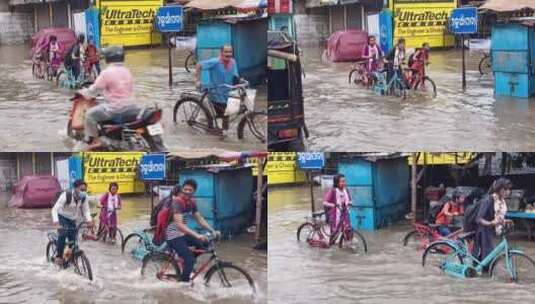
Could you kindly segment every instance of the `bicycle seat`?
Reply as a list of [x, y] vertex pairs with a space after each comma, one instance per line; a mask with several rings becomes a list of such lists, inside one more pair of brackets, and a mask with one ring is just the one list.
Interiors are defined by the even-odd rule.
[[312, 214], [313, 219], [314, 218], [317, 218], [322, 216], [325, 215], [325, 212], [316, 212]]
[[464, 232], [458, 235], [458, 239], [463, 240], [471, 237], [475, 235], [475, 231], [470, 231], [472, 232]]

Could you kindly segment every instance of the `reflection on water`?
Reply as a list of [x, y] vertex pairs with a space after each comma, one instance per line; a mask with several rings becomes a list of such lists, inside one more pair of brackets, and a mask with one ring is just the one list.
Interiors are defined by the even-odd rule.
[[[19, 151], [67, 151], [73, 149], [75, 143], [66, 136], [67, 115], [70, 108], [69, 98], [72, 97], [72, 92], [55, 88], [53, 84], [46, 81], [33, 79], [31, 72], [31, 62], [27, 57], [27, 49], [23, 46], [0, 46], [0, 112], [0, 129], [9, 131], [1, 134], [0, 150]], [[172, 121], [173, 106], [179, 98], [181, 92], [194, 90], [193, 75], [186, 72], [183, 66], [188, 51], [175, 50], [173, 80], [175, 84], [171, 89], [168, 85], [167, 50], [163, 48], [146, 49], [127, 50], [125, 64], [134, 75], [137, 101], [138, 105], [157, 105], [164, 110], [163, 121], [165, 129], [164, 140], [170, 150], [189, 148], [215, 148], [235, 150], [265, 149], [265, 145], [252, 138], [237, 140], [236, 126], [232, 126], [228, 137], [223, 140], [216, 136], [197, 133], [188, 128], [177, 128]], [[257, 108], [262, 110], [266, 109], [266, 95], [264, 87], [260, 87], [257, 96]]]
[[[434, 273], [421, 267], [420, 255], [414, 250], [404, 249], [401, 245], [402, 236], [411, 228], [406, 222], [375, 232], [364, 233], [368, 243], [368, 255], [355, 255], [335, 249], [326, 249], [312, 248], [305, 244], [296, 242], [296, 229], [310, 213], [310, 204], [308, 188], [286, 188], [284, 189], [271, 189], [269, 193], [270, 208], [269, 213], [269, 291], [270, 300], [274, 303], [408, 303], [532, 303], [535, 296], [535, 289], [481, 278], [464, 280]], [[528, 255], [535, 257], [535, 242], [518, 241], [513, 244], [523, 248]]]
[[[249, 303], [253, 301], [243, 290], [228, 290], [207, 288], [199, 281], [193, 288], [170, 282], [147, 283], [140, 276], [141, 263], [128, 256], [122, 255], [119, 246], [90, 241], [82, 243], [81, 247], [86, 253], [93, 269], [94, 279], [91, 283], [70, 271], [58, 271], [45, 262], [45, 247], [48, 241], [46, 235], [51, 226], [50, 209], [32, 210], [12, 209], [5, 206], [7, 198], [4, 194], [0, 199], [0, 234], [2, 241], [0, 248], [0, 303], [161, 303], [203, 303], [208, 301], [212, 303]], [[265, 303], [267, 286], [267, 253], [251, 249], [254, 243], [250, 235], [242, 235], [230, 241], [220, 243], [217, 248], [221, 259], [233, 262], [247, 270], [256, 282], [259, 293], [254, 302]], [[136, 229], [144, 228], [148, 225], [150, 202], [146, 197], [126, 197], [119, 215], [119, 226], [126, 235]]]
[[491, 76], [480, 77], [476, 67], [481, 55], [473, 54], [468, 58], [467, 87], [466, 94], [461, 91], [461, 59], [460, 50], [432, 51], [427, 73], [436, 83], [438, 96], [434, 99], [410, 98], [403, 100], [393, 97], [378, 96], [371, 91], [358, 88], [348, 83], [348, 74], [351, 67], [350, 63], [327, 64], [321, 62], [321, 50], [317, 48], [304, 49], [304, 67], [306, 76], [303, 82], [304, 88], [306, 122], [311, 134], [308, 142], [310, 150], [337, 151], [405, 151], [410, 150], [443, 151], [452, 149], [481, 151], [492, 150], [529, 150], [535, 148], [535, 143], [532, 139], [535, 134], [535, 120], [532, 119], [535, 112], [535, 99], [528, 100], [504, 98], [495, 99], [493, 95], [493, 80]]

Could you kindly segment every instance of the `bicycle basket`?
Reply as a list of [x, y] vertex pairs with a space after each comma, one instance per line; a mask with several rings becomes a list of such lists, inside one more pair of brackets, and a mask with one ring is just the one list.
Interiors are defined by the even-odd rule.
[[256, 94], [256, 90], [254, 89], [246, 89], [246, 93], [245, 104], [246, 108], [250, 111], [254, 111], [255, 106]]

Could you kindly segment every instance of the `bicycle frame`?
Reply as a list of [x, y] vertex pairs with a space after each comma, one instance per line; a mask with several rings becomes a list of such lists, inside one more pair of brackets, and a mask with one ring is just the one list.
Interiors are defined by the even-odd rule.
[[397, 69], [396, 71], [395, 69], [392, 77], [389, 82], [387, 79], [388, 71], [384, 70], [376, 73], [380, 73], [383, 75], [382, 80], [380, 83], [380, 89], [384, 91], [386, 95], [393, 87], [395, 82], [399, 82], [403, 84], [402, 79], [399, 77]]
[[[211, 254], [210, 258], [202, 264], [198, 269], [193, 271], [190, 281], [193, 282], [198, 275], [204, 272], [213, 262], [217, 262], [217, 255], [212, 247], [209, 249], [193, 249], [192, 251], [194, 255], [199, 256], [207, 254]], [[171, 253], [168, 253], [169, 257], [163, 265], [157, 275], [158, 279], [162, 279], [165, 273], [171, 266], [171, 260], [176, 261], [182, 273], [183, 263], [183, 259], [177, 255], [173, 250]]]

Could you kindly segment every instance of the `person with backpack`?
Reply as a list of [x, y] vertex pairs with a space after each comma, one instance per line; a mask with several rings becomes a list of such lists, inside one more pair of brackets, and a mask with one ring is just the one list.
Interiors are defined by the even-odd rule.
[[65, 247], [66, 239], [74, 241], [76, 237], [76, 231], [75, 231], [77, 222], [85, 221], [88, 226], [92, 227], [93, 223], [91, 217], [89, 204], [87, 194], [87, 184], [81, 180], [76, 180], [74, 183], [74, 188], [71, 190], [67, 190], [60, 193], [51, 211], [54, 227], [59, 230], [57, 254], [54, 261], [60, 265], [63, 265], [63, 252]]
[[80, 33], [77, 37], [77, 41], [65, 55], [64, 60], [64, 64], [67, 69], [71, 70], [76, 80], [80, 72], [82, 59], [84, 53], [85, 35]]
[[100, 215], [100, 222], [104, 225], [109, 226], [109, 235], [113, 243], [115, 243], [116, 232], [117, 228], [117, 210], [120, 210], [122, 205], [121, 197], [118, 193], [119, 185], [115, 182], [109, 183], [109, 191], [101, 197], [100, 202], [100, 206], [101, 210]]
[[216, 238], [221, 234], [212, 228], [202, 216], [198, 210], [193, 196], [197, 188], [197, 182], [192, 179], [187, 179], [183, 184], [179, 193], [171, 199], [169, 205], [165, 206], [159, 211], [155, 236], [156, 243], [160, 243], [164, 238], [169, 247], [177, 253], [184, 261], [184, 265], [181, 277], [181, 282], [189, 282], [192, 271], [197, 259], [189, 248], [191, 246], [198, 248], [204, 248], [208, 240], [204, 235], [198, 233], [187, 226], [187, 221], [191, 216], [203, 228], [210, 231]]
[[511, 181], [505, 178], [498, 178], [493, 184], [488, 195], [485, 196], [480, 202], [475, 222], [477, 223], [476, 238], [476, 247], [479, 253], [479, 261], [483, 260], [494, 248], [494, 237], [495, 233], [500, 234], [505, 223], [505, 213], [507, 212], [507, 208], [505, 200], [511, 193], [512, 185]]
[[[326, 192], [324, 196], [323, 204], [327, 221], [330, 225], [330, 231], [334, 232], [342, 219], [341, 218], [341, 212], [340, 208], [344, 207], [348, 208], [351, 203], [351, 197], [346, 187], [346, 177], [342, 174], [336, 174], [333, 179], [333, 188]], [[350, 221], [347, 217], [345, 220]]]
[[454, 190], [452, 194], [450, 199], [443, 205], [440, 211], [436, 216], [435, 223], [441, 225], [438, 227], [439, 233], [443, 236], [448, 236], [451, 232], [449, 226], [453, 224], [454, 218], [459, 216], [464, 213], [464, 209], [463, 205], [465, 200], [465, 196], [458, 190]]
[[[430, 47], [428, 42], [424, 42], [421, 48], [416, 49], [416, 51], [409, 57], [408, 64], [411, 74], [415, 75], [419, 73], [423, 76], [425, 67], [429, 64], [429, 59]], [[411, 77], [411, 83], [408, 84], [412, 87], [415, 85], [415, 81], [420, 79], [417, 77]]]
[[390, 82], [395, 73], [400, 78], [404, 84], [405, 82], [405, 78], [403, 74], [402, 64], [404, 63], [406, 53], [405, 46], [405, 38], [400, 38], [395, 46], [387, 55], [384, 60], [387, 65], [387, 82]]

